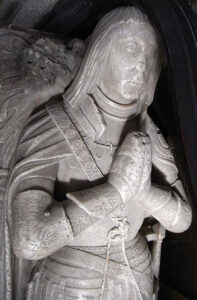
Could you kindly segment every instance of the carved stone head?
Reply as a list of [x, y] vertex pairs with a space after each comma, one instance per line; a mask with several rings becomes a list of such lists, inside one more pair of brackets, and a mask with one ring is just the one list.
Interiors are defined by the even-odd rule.
[[112, 101], [114, 107], [117, 103], [117, 108], [123, 105], [135, 115], [139, 114], [146, 110], [147, 106], [152, 102], [155, 88], [160, 71], [160, 42], [155, 30], [150, 23], [147, 16], [137, 8], [131, 6], [127, 7], [116, 8], [104, 16], [97, 25], [92, 35], [80, 70], [69, 91], [66, 95], [67, 101], [71, 101], [73, 106], [79, 99], [84, 97], [89, 93], [93, 93], [95, 88], [99, 88], [106, 96], [106, 100]]

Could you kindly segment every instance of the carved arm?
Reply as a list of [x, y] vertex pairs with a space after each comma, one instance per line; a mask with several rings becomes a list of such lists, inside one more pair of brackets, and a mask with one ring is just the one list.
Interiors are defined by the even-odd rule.
[[[139, 133], [137, 135], [129, 133], [120, 148], [111, 169], [107, 183], [93, 188], [66, 195], [90, 215], [99, 218], [109, 215], [117, 207], [126, 203], [126, 201], [134, 201], [139, 204], [139, 206], [149, 214], [153, 216], [168, 230], [174, 232], [181, 232], [185, 230], [190, 226], [192, 217], [191, 208], [184, 193], [180, 180], [177, 181], [168, 188], [160, 186], [152, 185], [150, 180], [152, 162], [151, 155], [151, 143], [150, 138]], [[138, 147], [136, 147], [136, 143], [138, 143]], [[172, 178], [176, 178], [174, 174]], [[178, 186], [178, 192], [176, 190]]]
[[188, 229], [191, 223], [192, 216], [191, 208], [188, 202], [186, 197], [184, 198], [179, 194], [171, 188], [167, 188], [159, 186], [152, 185], [150, 192], [143, 197], [143, 195], [136, 200], [139, 205], [143, 208], [163, 225], [163, 227], [172, 232], [176, 232], [177, 233], [182, 232]]
[[116, 157], [113, 163], [106, 183], [84, 190], [76, 192], [68, 193], [67, 196], [71, 200], [89, 215], [96, 218], [102, 218], [107, 216], [115, 209], [123, 205], [133, 197], [138, 191], [141, 182], [144, 164], [147, 158], [146, 147], [147, 137], [141, 133], [134, 132], [128, 134], [123, 143], [117, 152]]
[[58, 163], [54, 163], [50, 165], [43, 166], [41, 162], [38, 169], [36, 165], [31, 167], [27, 170], [23, 167], [18, 169], [19, 178], [17, 181], [17, 174], [13, 182], [13, 186], [15, 180], [17, 183], [17, 192], [15, 192], [12, 208], [12, 242], [14, 251], [17, 257], [33, 260], [42, 259], [66, 245], [67, 241], [73, 238], [71, 226], [66, 216], [65, 211], [61, 204], [54, 200], [53, 196], [54, 183], [56, 176], [58, 165]]
[[14, 251], [16, 256], [27, 259], [34, 260], [42, 259], [66, 245], [69, 239], [73, 239], [72, 228], [65, 214], [65, 212], [61, 204], [56, 201], [48, 194], [44, 191], [38, 190], [28, 190], [18, 194], [13, 204], [13, 227], [12, 238]]
[[173, 155], [168, 145], [160, 131], [154, 123], [149, 116], [147, 116], [146, 123], [147, 132], [150, 136], [152, 147], [152, 161], [153, 165], [160, 173], [160, 175], [164, 181], [168, 184], [168, 188], [156, 185], [152, 185], [151, 190], [145, 202], [147, 206], [147, 209], [150, 213], [153, 216], [167, 229], [173, 232], [181, 232], [185, 230], [190, 226], [192, 217], [192, 213], [191, 208], [181, 182], [179, 178], [178, 171], [174, 159]]

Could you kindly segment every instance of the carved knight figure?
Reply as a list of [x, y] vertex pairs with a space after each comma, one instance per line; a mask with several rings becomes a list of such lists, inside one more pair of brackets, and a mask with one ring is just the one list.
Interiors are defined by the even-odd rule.
[[[136, 7], [121, 7], [110, 12], [101, 19], [90, 38], [83, 60], [76, 76], [62, 97], [55, 92], [55, 96], [42, 108], [31, 115], [22, 133], [15, 158], [14, 168], [10, 177], [8, 192], [8, 217], [13, 249], [20, 262], [26, 260], [37, 262], [30, 281], [26, 288], [26, 299], [38, 300], [77, 299], [129, 299], [143, 300], [153, 299], [153, 268], [150, 251], [144, 236], [139, 232], [145, 218], [153, 217], [167, 230], [178, 233], [187, 229], [191, 222], [191, 209], [182, 187], [171, 151], [158, 129], [146, 112], [152, 101], [161, 67], [162, 46], [157, 33], [150, 23], [147, 16]], [[160, 178], [151, 176], [155, 168]]]

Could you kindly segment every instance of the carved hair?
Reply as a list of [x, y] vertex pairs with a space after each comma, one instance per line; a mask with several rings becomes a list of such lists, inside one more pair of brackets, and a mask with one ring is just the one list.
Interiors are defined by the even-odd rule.
[[[147, 98], [146, 102], [148, 106], [152, 102], [155, 88], [159, 75], [160, 71], [159, 48], [159, 40], [154, 29], [150, 23], [147, 16], [138, 9], [138, 8], [131, 6], [123, 7], [117, 8], [111, 11], [102, 18], [97, 25], [93, 33], [89, 42], [87, 50], [81, 66], [76, 77], [70, 87], [66, 92], [64, 96], [65, 101], [69, 101], [72, 106], [75, 106], [77, 102], [88, 94], [90, 94], [95, 86], [100, 74], [102, 73], [102, 67], [104, 67], [104, 58], [107, 52], [107, 48], [109, 44], [109, 40], [121, 29], [123, 25], [132, 24], [137, 27], [147, 31], [153, 36], [155, 41], [155, 45], [158, 49], [158, 57], [155, 57], [155, 66], [154, 66], [149, 79], [148, 85], [151, 85], [152, 92], [150, 96], [145, 94], [142, 96]], [[148, 87], [147, 90], [151, 90]]]

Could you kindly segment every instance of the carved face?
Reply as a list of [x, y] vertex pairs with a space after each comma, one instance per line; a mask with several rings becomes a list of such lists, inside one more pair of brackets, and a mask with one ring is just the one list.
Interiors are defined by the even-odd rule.
[[156, 35], [150, 26], [139, 28], [130, 23], [121, 27], [112, 37], [109, 50], [106, 61], [100, 87], [105, 94], [112, 100], [121, 104], [135, 104], [143, 91], [149, 78], [154, 62], [154, 58], [157, 50], [156, 41]]

